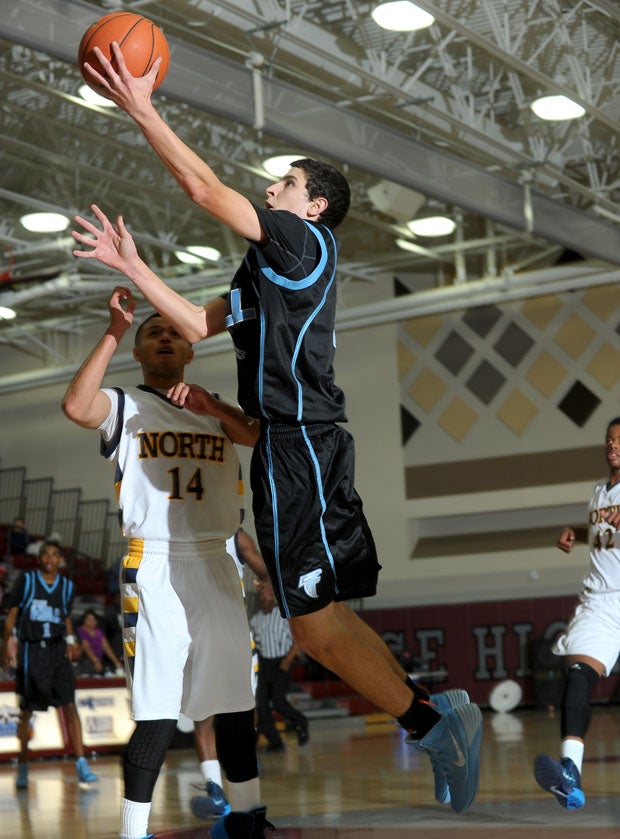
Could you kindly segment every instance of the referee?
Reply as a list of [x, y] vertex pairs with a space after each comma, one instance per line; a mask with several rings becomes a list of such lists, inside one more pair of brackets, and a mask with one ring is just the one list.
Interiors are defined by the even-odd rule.
[[250, 619], [250, 625], [258, 652], [258, 680], [256, 696], [256, 702], [258, 717], [258, 732], [263, 734], [268, 741], [265, 752], [277, 752], [285, 750], [284, 743], [276, 726], [272, 711], [277, 711], [284, 720], [292, 725], [296, 732], [299, 745], [303, 745], [308, 739], [308, 722], [306, 717], [286, 699], [290, 684], [290, 669], [299, 651], [298, 645], [294, 642], [287, 620], [281, 617], [270, 581], [256, 585], [260, 610]]

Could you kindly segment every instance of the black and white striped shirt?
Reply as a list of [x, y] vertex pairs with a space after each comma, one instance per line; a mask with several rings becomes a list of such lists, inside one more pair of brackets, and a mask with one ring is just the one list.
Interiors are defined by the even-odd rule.
[[269, 612], [258, 611], [250, 620], [250, 625], [259, 654], [262, 658], [282, 658], [287, 654], [293, 645], [293, 638], [287, 621], [281, 616], [278, 608], [276, 606]]

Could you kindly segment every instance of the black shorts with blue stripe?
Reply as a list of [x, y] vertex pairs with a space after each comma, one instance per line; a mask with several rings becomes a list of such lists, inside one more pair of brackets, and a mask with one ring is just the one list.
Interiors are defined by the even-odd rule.
[[66, 644], [63, 637], [38, 641], [20, 641], [16, 679], [16, 692], [20, 698], [20, 709], [34, 711], [45, 711], [49, 706], [56, 707], [66, 705], [75, 701], [75, 677], [72, 665], [66, 654]]
[[315, 612], [332, 602], [363, 598], [375, 595], [380, 568], [373, 537], [363, 512], [361, 500], [354, 488], [355, 453], [351, 433], [335, 423], [320, 423], [306, 426], [274, 423], [264, 423], [252, 456], [251, 473], [255, 526], [259, 546], [269, 572], [282, 615], [287, 618]]

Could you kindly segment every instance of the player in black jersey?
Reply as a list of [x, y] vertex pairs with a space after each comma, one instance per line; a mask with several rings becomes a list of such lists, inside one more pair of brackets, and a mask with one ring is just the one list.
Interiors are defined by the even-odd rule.
[[[221, 182], [213, 170], [187, 147], [157, 113], [150, 98], [158, 64], [143, 78], [133, 78], [127, 71], [120, 49], [112, 44], [114, 66], [98, 51], [104, 74], [89, 71], [93, 81], [138, 124], [151, 146], [194, 203], [247, 240], [249, 248], [233, 279], [229, 294], [198, 307], [167, 287], [140, 258], [120, 216], [115, 227], [97, 206], [92, 205], [100, 227], [78, 216], [77, 220], [90, 235], [75, 231], [74, 239], [94, 250], [75, 250], [77, 257], [95, 258], [125, 274], [186, 339], [193, 343], [228, 329], [234, 342], [238, 372], [238, 400], [246, 414], [261, 422], [261, 434], [252, 457], [251, 478], [256, 534], [283, 616], [288, 618], [298, 646], [375, 704], [395, 717], [418, 746], [430, 755], [443, 802], [450, 793], [452, 808], [462, 813], [472, 805], [477, 790], [482, 723], [479, 707], [469, 703], [437, 707], [422, 688], [411, 683], [382, 640], [343, 601], [375, 594], [379, 568], [373, 540], [354, 486], [354, 452], [352, 436], [339, 424], [346, 420], [343, 395], [334, 380], [337, 241], [332, 232], [347, 214], [351, 194], [345, 177], [329, 164], [306, 158], [295, 161], [283, 179], [267, 187], [263, 208]], [[262, 833], [238, 830], [225, 820], [217, 837], [253, 837]], [[180, 387], [178, 402], [183, 405], [184, 392]]]
[[76, 761], [76, 770], [79, 781], [88, 785], [98, 780], [90, 769], [84, 754], [81, 724], [75, 704], [75, 680], [71, 660], [78, 653], [70, 617], [74, 593], [74, 583], [57, 572], [63, 559], [60, 545], [52, 540], [44, 540], [39, 551], [39, 569], [35, 571], [24, 571], [16, 580], [4, 603], [8, 611], [4, 626], [0, 655], [3, 665], [8, 661], [8, 641], [15, 628], [19, 642], [16, 678], [16, 692], [20, 698], [20, 715], [18, 733], [21, 746], [16, 783], [18, 789], [28, 789], [28, 769], [27, 765], [28, 743], [31, 733], [31, 718], [34, 711], [45, 711], [49, 706], [62, 707]]

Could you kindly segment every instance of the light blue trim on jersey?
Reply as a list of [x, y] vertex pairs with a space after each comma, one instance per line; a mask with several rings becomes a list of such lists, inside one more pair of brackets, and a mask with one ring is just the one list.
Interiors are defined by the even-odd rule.
[[301, 421], [303, 417], [303, 391], [302, 386], [295, 372], [297, 359], [299, 354], [304, 336], [314, 319], [323, 307], [325, 303], [328, 293], [332, 286], [335, 279], [337, 260], [337, 249], [335, 240], [331, 231], [328, 227], [327, 230], [332, 239], [335, 255], [333, 272], [330, 279], [325, 288], [324, 294], [319, 304], [309, 317], [300, 331], [291, 361], [291, 375], [297, 386], [298, 396], [297, 421]]
[[21, 601], [19, 605], [22, 612], [27, 608], [32, 599], [34, 590], [34, 576], [32, 572], [26, 572], [24, 579], [24, 590]]
[[[279, 528], [279, 520], [277, 491], [273, 471], [273, 463], [271, 455], [270, 426], [267, 426], [266, 435], [266, 448], [268, 464], [268, 478], [270, 486], [273, 518], [273, 528], [274, 554], [280, 599], [284, 609], [286, 619], [291, 617], [282, 580], [280, 557]], [[306, 426], [301, 424], [300, 428], [314, 467], [317, 487], [321, 508], [321, 514], [319, 520], [322, 541], [324, 549], [334, 576], [334, 592], [339, 593], [335, 564], [325, 531], [324, 516], [327, 507], [323, 491], [319, 462], [307, 432]]]
[[263, 394], [264, 396], [264, 368], [265, 346], [265, 337], [266, 335], [264, 310], [261, 303], [259, 310], [259, 320], [260, 324], [259, 337], [259, 354], [258, 377], [258, 396], [259, 406], [262, 416], [266, 418], [266, 413], [264, 409]]
[[226, 316], [225, 321], [226, 328], [230, 329], [236, 324], [256, 317], [255, 308], [241, 309], [241, 291], [238, 287], [230, 290], [229, 298], [230, 302], [231, 314]]
[[335, 266], [334, 271], [325, 289], [324, 294], [319, 304], [309, 317], [300, 331], [291, 361], [291, 375], [297, 386], [298, 398], [297, 421], [301, 421], [303, 417], [303, 388], [295, 372], [297, 360], [302, 345], [303, 339], [312, 322], [325, 304], [327, 295], [333, 284], [335, 277]]
[[[304, 222], [308, 228], [314, 235], [318, 242], [321, 254], [320, 259], [314, 270], [305, 279], [299, 280], [291, 280], [284, 276], [277, 274], [273, 269], [269, 267], [261, 251], [256, 251], [257, 259], [261, 273], [268, 280], [279, 286], [288, 290], [303, 290], [314, 284], [321, 276], [327, 263], [328, 255], [325, 241], [319, 230], [315, 226], [304, 220]], [[332, 239], [335, 239], [327, 227]]]
[[266, 448], [268, 463], [268, 478], [270, 486], [272, 504], [273, 520], [274, 555], [278, 582], [278, 586], [280, 593], [280, 598], [285, 610], [285, 617], [290, 619], [290, 611], [286, 600], [281, 573], [280, 558], [279, 529], [279, 520], [277, 491], [273, 471], [273, 463], [271, 453], [270, 428], [271, 427], [267, 426], [266, 435]]
[[[329, 292], [335, 280], [337, 261], [337, 248], [335, 239], [330, 229], [326, 228], [332, 240], [335, 256], [332, 274], [325, 288], [323, 296], [319, 304], [307, 319], [299, 333], [291, 360], [291, 378], [296, 382], [298, 395], [297, 421], [301, 421], [303, 417], [303, 389], [295, 371], [297, 361], [305, 335], [311, 324], [325, 304]], [[275, 274], [271, 269], [261, 269], [267, 278], [279, 285], [286, 288], [307, 288], [316, 281], [318, 268], [323, 269], [326, 263], [327, 253], [325, 242], [313, 226], [306, 223], [319, 240], [321, 247], [322, 255], [320, 263], [307, 280], [290, 285], [288, 280]], [[258, 385], [259, 404], [262, 415], [267, 417], [263, 407], [264, 383], [263, 373], [264, 369], [265, 327], [264, 310], [261, 303], [259, 314], [260, 329], [259, 348]], [[267, 275], [268, 270], [273, 277]], [[278, 276], [278, 280], [272, 279]]]
[[[43, 577], [41, 571], [37, 571], [36, 574], [39, 581], [42, 586], [47, 593], [50, 594], [54, 592], [60, 583], [61, 578], [60, 575], [57, 575], [52, 584], [48, 584]], [[62, 601], [64, 606], [64, 592], [63, 594]]]
[[310, 439], [305, 425], [301, 425], [301, 431], [310, 455], [311, 460], [314, 466], [316, 479], [317, 488], [321, 505], [320, 526], [322, 542], [334, 576], [335, 591], [338, 593], [338, 588], [336, 570], [332, 552], [328, 543], [325, 531], [324, 520], [324, 514], [326, 510], [326, 504], [321, 479], [320, 466]]

